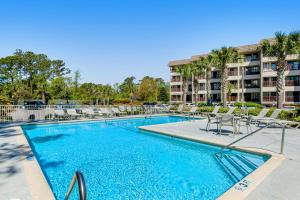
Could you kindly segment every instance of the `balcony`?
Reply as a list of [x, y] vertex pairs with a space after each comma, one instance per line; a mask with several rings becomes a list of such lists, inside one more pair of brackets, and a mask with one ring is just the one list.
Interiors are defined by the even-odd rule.
[[233, 70], [235, 71], [229, 71], [228, 74], [230, 76], [237, 76], [238, 74], [237, 70]]
[[264, 102], [272, 102], [277, 101], [277, 97], [275, 96], [264, 96], [263, 99]]
[[285, 80], [285, 86], [300, 86], [300, 81], [298, 80]]
[[286, 102], [300, 102], [300, 97], [298, 96], [286, 96], [285, 99]]
[[260, 71], [247, 71], [246, 70], [245, 75], [256, 75], [260, 74]]
[[206, 90], [205, 86], [201, 86], [200, 85], [199, 90], [202, 91]]
[[227, 97], [227, 100], [230, 101], [237, 101], [237, 96], [231, 96]]
[[196, 101], [200, 102], [204, 102], [205, 101], [205, 97], [198, 97], [197, 96]]
[[276, 85], [276, 81], [263, 81], [263, 87], [275, 87]]
[[[245, 82], [244, 87], [245, 88], [249, 88], [247, 89], [254, 88], [260, 88], [260, 86], [256, 84], [246, 84]], [[242, 88], [242, 86], [240, 83], [240, 88]]]
[[171, 88], [171, 92], [181, 92], [182, 91], [181, 88]]

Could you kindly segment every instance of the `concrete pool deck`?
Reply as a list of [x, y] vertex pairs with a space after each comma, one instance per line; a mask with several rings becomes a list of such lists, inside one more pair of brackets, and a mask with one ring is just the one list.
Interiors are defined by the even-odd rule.
[[[280, 150], [281, 133], [281, 129], [275, 128], [268, 128], [234, 145], [241, 148], [245, 148], [253, 151], [266, 152], [273, 155], [274, 163], [269, 163], [269, 168], [263, 165], [259, 169], [268, 171], [269, 175], [262, 179], [260, 176], [266, 174], [252, 173], [261, 181], [249, 183], [255, 186], [253, 190], [246, 190], [247, 194], [246, 199], [300, 199], [300, 145], [300, 130], [290, 129], [286, 129], [286, 134], [284, 154], [284, 159], [278, 154]], [[35, 160], [27, 141], [18, 124], [0, 128], [0, 196], [6, 199], [54, 199], [53, 195], [46, 180], [43, 175], [36, 160]], [[148, 130], [172, 135], [173, 136], [187, 138], [195, 140], [225, 145], [241, 137], [243, 135], [229, 136], [225, 136], [215, 135], [213, 131], [207, 132], [204, 130], [206, 125], [206, 119], [184, 122], [155, 125], [144, 127]], [[230, 130], [230, 126], [224, 128]], [[240, 131], [245, 132], [244, 127]], [[82, 122], [87, 120], [78, 120]]]

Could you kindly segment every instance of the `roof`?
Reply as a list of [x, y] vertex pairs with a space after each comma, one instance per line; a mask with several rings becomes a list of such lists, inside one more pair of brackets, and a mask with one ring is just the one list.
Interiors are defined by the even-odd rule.
[[[193, 61], [197, 60], [201, 57], [204, 57], [210, 54], [198, 54], [200, 55], [196, 55], [190, 56], [192, 57], [188, 59], [178, 60], [170, 61], [168, 65], [169, 66], [174, 66], [188, 64], [192, 62]], [[260, 41], [260, 42], [256, 44], [246, 45], [236, 47], [239, 53], [244, 54], [250, 53], [257, 52], [260, 45], [260, 44], [263, 40]], [[267, 38], [271, 43], [274, 42], [274, 38]]]
[[170, 61], [168, 65], [169, 66], [175, 66], [187, 64], [191, 63], [191, 59], [184, 59], [182, 60], [178, 60]]

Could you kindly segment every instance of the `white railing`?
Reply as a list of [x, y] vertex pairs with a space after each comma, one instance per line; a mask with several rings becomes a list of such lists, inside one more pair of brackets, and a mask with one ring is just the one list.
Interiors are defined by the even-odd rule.
[[95, 111], [99, 111], [99, 109], [104, 107], [109, 108], [113, 115], [118, 115], [111, 110], [112, 107], [117, 107], [121, 112], [125, 112], [129, 115], [148, 114], [157, 114], [165, 112], [166, 108], [159, 107], [153, 106], [136, 106], [122, 105], [118, 106], [106, 105], [107, 106], [101, 105], [0, 105], [0, 123], [15, 122], [43, 121], [46, 120], [55, 120], [54, 110], [64, 110], [73, 108], [79, 113], [77, 114], [82, 114], [82, 109], [87, 108], [91, 108]]

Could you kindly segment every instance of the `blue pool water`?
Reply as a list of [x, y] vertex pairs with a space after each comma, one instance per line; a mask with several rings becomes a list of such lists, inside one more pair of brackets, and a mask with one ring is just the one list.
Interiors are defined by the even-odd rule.
[[[45, 175], [57, 199], [63, 199], [73, 175], [76, 170], [80, 170], [84, 175], [88, 191], [88, 199], [211, 199], [215, 199], [244, 177], [266, 161], [267, 157], [234, 151], [221, 154], [219, 147], [178, 139], [138, 130], [138, 126], [184, 121], [186, 118], [163, 116], [165, 117], [140, 118], [102, 122], [93, 122], [40, 125], [27, 125], [22, 127]], [[71, 199], [77, 199], [77, 194], [75, 190]]]

